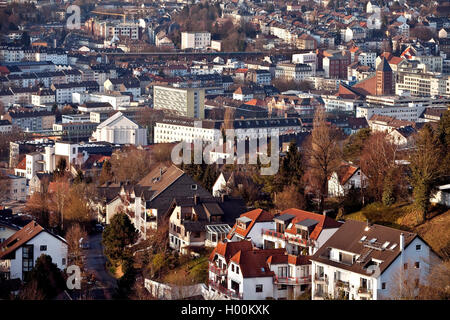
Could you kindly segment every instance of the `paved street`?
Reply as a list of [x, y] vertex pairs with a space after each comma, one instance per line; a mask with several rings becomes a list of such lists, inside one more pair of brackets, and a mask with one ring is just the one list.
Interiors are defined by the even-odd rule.
[[88, 240], [91, 248], [83, 250], [86, 256], [85, 265], [87, 270], [95, 275], [96, 282], [94, 286], [90, 291], [89, 295], [95, 299], [111, 299], [113, 293], [116, 286], [116, 279], [110, 275], [106, 269], [105, 265], [107, 260], [103, 253], [103, 248], [101, 244], [102, 235], [100, 233], [89, 236]]

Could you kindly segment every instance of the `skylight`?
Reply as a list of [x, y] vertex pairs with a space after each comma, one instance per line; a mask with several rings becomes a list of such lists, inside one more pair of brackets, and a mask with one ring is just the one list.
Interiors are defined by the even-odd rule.
[[378, 239], [374, 238], [370, 240], [370, 244], [371, 243], [377, 242], [375, 241]]
[[382, 248], [385, 249], [387, 248], [390, 243], [391, 242], [387, 241], [383, 244]]
[[394, 244], [390, 247], [390, 250], [392, 250], [398, 245], [396, 243]]
[[363, 236], [360, 240], [360, 241], [364, 241], [367, 237], [368, 236]]

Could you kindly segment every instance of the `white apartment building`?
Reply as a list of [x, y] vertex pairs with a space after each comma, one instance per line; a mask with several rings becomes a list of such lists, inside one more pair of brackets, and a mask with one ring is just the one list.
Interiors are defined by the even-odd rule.
[[275, 72], [275, 78], [287, 81], [294, 81], [299, 82], [304, 80], [308, 77], [313, 76], [313, 70], [311, 66], [306, 64], [283, 63], [279, 63], [276, 67]]
[[425, 108], [439, 107], [440, 108], [445, 107], [450, 102], [449, 98], [434, 99], [429, 97], [392, 96], [366, 96], [366, 105], [356, 107], [356, 117], [365, 117], [367, 121], [375, 114], [387, 116], [402, 120], [415, 122], [420, 121], [419, 119]]
[[395, 85], [396, 93], [397, 95], [408, 94], [408, 93], [414, 96], [422, 96], [447, 95], [446, 87], [449, 77], [445, 77], [438, 73], [424, 72], [419, 73], [400, 73], [398, 77]]
[[181, 49], [183, 50], [188, 48], [199, 49], [204, 49], [210, 46], [211, 44], [211, 33], [204, 31], [206, 32], [182, 32], [181, 37]]
[[426, 56], [422, 55], [418, 55], [416, 56], [412, 56], [412, 59], [418, 61], [426, 66], [426, 71], [429, 72], [433, 72], [442, 73], [443, 69], [443, 62], [444, 58], [441, 56], [426, 55]]
[[55, 93], [47, 88], [36, 93], [31, 95], [31, 103], [36, 106], [40, 106], [51, 105], [55, 103]]
[[8, 279], [16, 279], [25, 280], [26, 276], [34, 267], [38, 258], [43, 254], [48, 255], [52, 258], [52, 262], [61, 270], [67, 268], [68, 245], [64, 239], [48, 231], [34, 221], [32, 221], [0, 244], [0, 272]]
[[322, 98], [324, 102], [324, 106], [327, 112], [355, 112], [358, 106], [359, 107], [364, 106], [364, 102], [361, 100], [350, 99], [346, 99], [333, 95], [323, 95]]
[[329, 297], [334, 298], [340, 297], [351, 300], [379, 300], [393, 298], [398, 298], [398, 292], [404, 290], [406, 286], [413, 291], [426, 281], [431, 265], [439, 259], [426, 242], [416, 234], [379, 225], [370, 225], [364, 222], [348, 220], [340, 228], [310, 259], [312, 263], [312, 299], [321, 300]]
[[199, 118], [204, 119], [204, 112], [205, 88], [177, 88], [166, 86], [153, 86], [153, 104], [155, 109], [163, 109], [172, 110], [180, 116]]
[[357, 57], [357, 58], [361, 65], [369, 66], [373, 68], [375, 68], [377, 55], [376, 52], [361, 52]]
[[213, 121], [205, 120], [197, 120], [201, 122], [201, 126], [197, 127], [195, 125], [195, 120], [191, 118], [175, 117], [170, 117], [166, 116], [161, 122], [156, 122], [154, 129], [154, 143], [166, 143], [182, 141], [193, 143], [195, 139], [200, 139], [206, 142], [212, 142], [220, 137], [221, 137], [220, 127], [220, 123], [214, 123]]
[[312, 75], [313, 77], [315, 74], [316, 69], [317, 71], [317, 63], [318, 65], [317, 58], [317, 54], [313, 52], [308, 52], [310, 53], [293, 54], [292, 57], [292, 63], [297, 64], [306, 64], [310, 66], [311, 67]]
[[[109, 103], [113, 108], [113, 110], [118, 110], [129, 107], [131, 102], [131, 97], [128, 95], [123, 95], [117, 92], [111, 93], [107, 93], [95, 92], [91, 93], [81, 92], [72, 93], [72, 103], [83, 104], [91, 102], [96, 103], [94, 102], [103, 103]], [[80, 110], [80, 111], [89, 112], [86, 110]]]

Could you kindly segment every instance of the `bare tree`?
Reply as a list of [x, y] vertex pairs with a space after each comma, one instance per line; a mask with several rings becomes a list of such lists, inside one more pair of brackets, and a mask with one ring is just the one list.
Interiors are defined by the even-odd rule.
[[290, 208], [294, 208], [303, 209], [306, 205], [304, 197], [298, 190], [297, 187], [293, 185], [289, 185], [284, 188], [282, 192], [278, 193], [274, 202], [277, 210], [282, 211]]
[[65, 238], [67, 242], [68, 246], [69, 255], [71, 258], [71, 263], [74, 263], [79, 266], [82, 266], [81, 251], [80, 244], [79, 246], [81, 238], [86, 239], [87, 237], [87, 233], [84, 228], [77, 223], [74, 223], [69, 229], [66, 233]]
[[369, 137], [363, 150], [360, 163], [362, 172], [366, 175], [368, 181], [367, 186], [369, 195], [376, 199], [378, 201], [382, 201], [383, 189], [385, 182], [385, 178], [388, 174], [395, 166], [396, 155], [398, 147], [390, 142], [386, 138], [387, 134], [384, 132], [375, 132]]
[[321, 212], [324, 208], [324, 200], [327, 193], [327, 187], [328, 179], [334, 171], [336, 171], [339, 165], [341, 156], [341, 150], [338, 144], [340, 134], [337, 128], [333, 127], [327, 123], [325, 111], [322, 107], [316, 110], [313, 124], [313, 128], [311, 138], [311, 145], [308, 151], [310, 176], [318, 187], [319, 199], [319, 209]]

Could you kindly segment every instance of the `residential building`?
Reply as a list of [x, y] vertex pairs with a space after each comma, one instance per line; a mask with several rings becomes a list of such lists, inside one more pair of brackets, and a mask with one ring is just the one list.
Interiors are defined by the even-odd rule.
[[331, 176], [328, 180], [328, 195], [332, 197], [342, 197], [346, 195], [350, 190], [362, 189], [367, 187], [368, 180], [366, 176], [362, 173], [361, 168], [352, 164], [348, 163], [343, 163], [338, 169], [337, 171], [333, 172]]
[[49, 255], [60, 270], [64, 270], [67, 266], [68, 246], [66, 240], [45, 229], [34, 221], [32, 221], [0, 244], [0, 272], [8, 279], [16, 279], [25, 280], [28, 273], [32, 270], [36, 263], [36, 261], [42, 254]]
[[242, 199], [238, 198], [231, 198], [225, 195], [219, 198], [207, 197], [207, 198], [196, 196], [175, 198], [168, 213], [169, 217], [169, 246], [183, 254], [188, 254], [193, 251], [206, 247], [215, 247], [220, 241], [224, 240], [231, 229], [231, 227], [235, 220], [241, 213], [245, 212], [246, 207]]
[[275, 78], [286, 81], [294, 81], [299, 82], [305, 80], [305, 78], [312, 76], [314, 74], [313, 70], [311, 66], [306, 64], [282, 63], [278, 63], [276, 67], [275, 72]]
[[204, 119], [204, 111], [205, 89], [201, 88], [177, 88], [166, 86], [153, 86], [153, 104], [155, 109], [161, 109], [172, 110], [180, 116], [190, 117]]
[[428, 273], [433, 262], [439, 259], [426, 242], [418, 234], [375, 224], [371, 225], [367, 223], [354, 220], [347, 220], [310, 259], [312, 263], [312, 299], [319, 300], [329, 297], [333, 298], [342, 297], [352, 300], [378, 300], [395, 298], [404, 286], [417, 287], [426, 282]]

